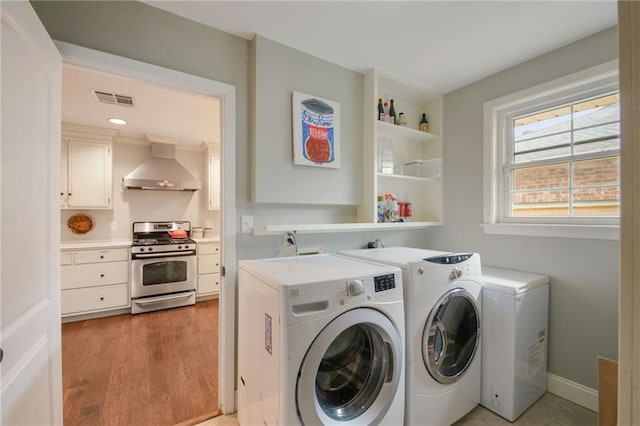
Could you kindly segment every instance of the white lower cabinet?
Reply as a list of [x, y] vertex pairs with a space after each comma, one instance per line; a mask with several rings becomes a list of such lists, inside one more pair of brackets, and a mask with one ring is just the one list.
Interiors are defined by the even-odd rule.
[[220, 290], [220, 246], [218, 242], [197, 242], [198, 273], [197, 296], [209, 296], [218, 295]]
[[64, 290], [62, 294], [62, 301], [61, 306], [63, 315], [89, 312], [90, 311], [100, 311], [129, 306], [129, 288], [128, 284], [121, 284], [117, 285], [105, 286], [90, 288], [81, 288], [69, 290]]
[[115, 309], [130, 307], [129, 275], [130, 265], [128, 248], [115, 248], [99, 250], [89, 249], [85, 250], [65, 251], [61, 253], [62, 264], [61, 269], [61, 301], [62, 317], [67, 316], [92, 313]]

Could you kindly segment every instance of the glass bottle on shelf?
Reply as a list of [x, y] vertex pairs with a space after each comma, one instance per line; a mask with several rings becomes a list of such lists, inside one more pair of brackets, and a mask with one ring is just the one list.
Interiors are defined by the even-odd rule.
[[389, 115], [390, 121], [391, 123], [396, 124], [396, 115], [394, 107], [394, 100], [392, 99], [390, 99]]
[[385, 217], [384, 213], [385, 209], [385, 204], [383, 198], [380, 194], [377, 198], [377, 222], [380, 223], [384, 222]]
[[383, 98], [379, 98], [377, 107], [378, 115], [378, 120], [384, 120], [385, 113], [383, 104], [382, 99]]
[[419, 130], [424, 132], [428, 132], [429, 130], [429, 124], [426, 117], [426, 113], [422, 113], [422, 118], [419, 124]]

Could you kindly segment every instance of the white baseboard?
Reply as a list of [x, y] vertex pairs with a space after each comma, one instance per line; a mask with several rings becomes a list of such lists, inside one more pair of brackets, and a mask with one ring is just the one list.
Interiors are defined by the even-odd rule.
[[597, 413], [598, 411], [598, 391], [578, 383], [550, 373], [547, 373], [547, 391], [553, 394], [582, 406]]

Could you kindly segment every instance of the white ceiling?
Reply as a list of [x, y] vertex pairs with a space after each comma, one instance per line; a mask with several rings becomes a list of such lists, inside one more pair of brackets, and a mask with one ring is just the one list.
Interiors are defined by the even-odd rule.
[[[461, 1], [347, 1], [312, 2], [308, 1], [146, 1], [146, 3], [247, 39], [257, 34], [359, 72], [375, 67], [423, 87], [443, 94], [612, 26], [617, 22], [616, 1]], [[179, 139], [181, 145], [199, 146], [203, 141], [216, 142], [219, 136], [219, 123], [211, 117], [218, 117], [219, 104], [216, 100], [65, 64], [63, 75], [63, 121], [100, 127], [117, 128], [124, 137], [141, 138], [146, 134]], [[99, 104], [91, 93], [91, 88], [135, 97], [136, 108]], [[117, 116], [128, 120], [129, 124], [123, 127], [108, 124], [106, 117]]]
[[[218, 99], [185, 92], [127, 78], [66, 64], [63, 66], [62, 103], [62, 122], [119, 130], [121, 136], [126, 138], [143, 139], [146, 134], [175, 140], [178, 146], [200, 146], [204, 142], [219, 142], [220, 130], [220, 103]], [[108, 92], [133, 97], [135, 107], [99, 103], [93, 94], [93, 90]], [[111, 124], [106, 120], [111, 117], [125, 119], [129, 124], [122, 126]]]
[[446, 1], [161, 1], [144, 1], [151, 5], [221, 30], [249, 39], [257, 33], [267, 38], [359, 72], [375, 67], [423, 87], [443, 94], [617, 24], [616, 0], [555, 1], [464, 1], [450, 0]]

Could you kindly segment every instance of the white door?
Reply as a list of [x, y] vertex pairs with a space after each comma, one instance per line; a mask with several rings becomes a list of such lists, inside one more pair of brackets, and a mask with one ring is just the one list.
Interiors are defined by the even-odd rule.
[[29, 3], [25, 1], [2, 1], [0, 5], [2, 13], [1, 46], [2, 57], [1, 78], [0, 221], [0, 315], [1, 319], [0, 342], [4, 355], [0, 365], [0, 425], [43, 425], [62, 424], [62, 404], [59, 241], [60, 237], [59, 201], [60, 149], [61, 57]]

